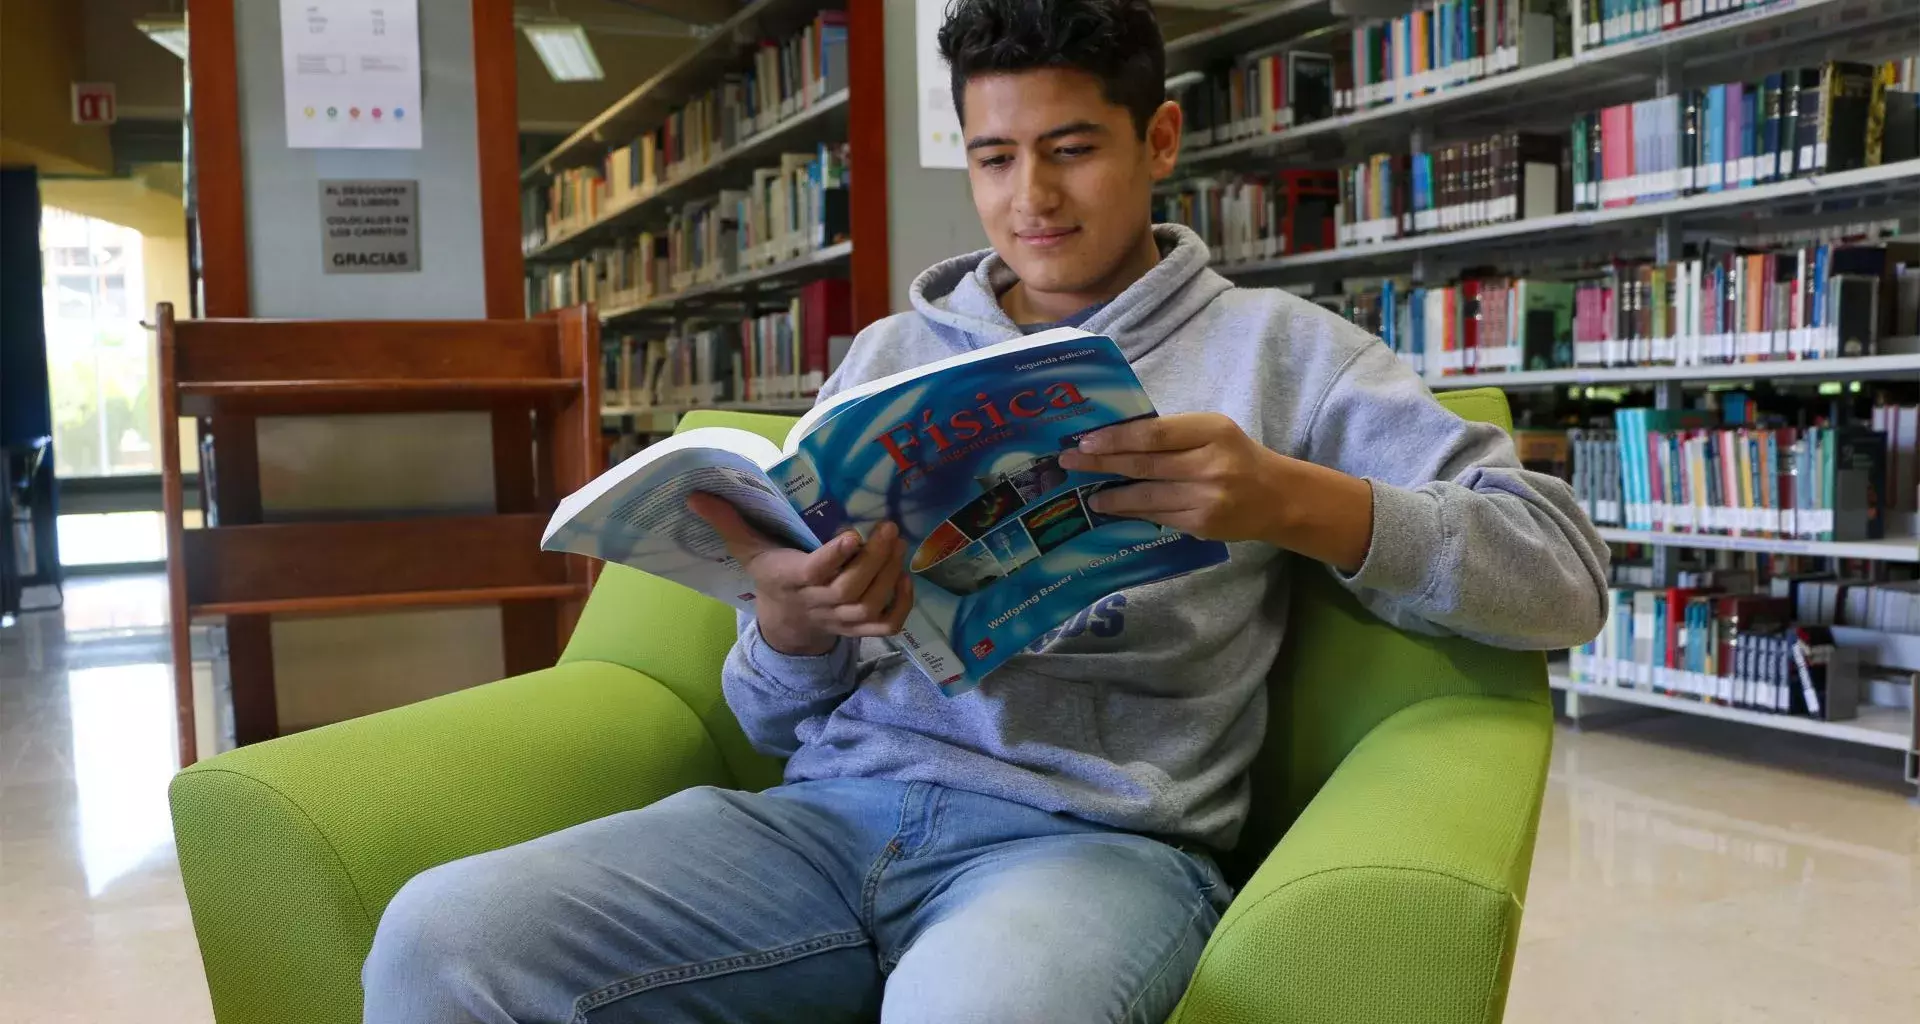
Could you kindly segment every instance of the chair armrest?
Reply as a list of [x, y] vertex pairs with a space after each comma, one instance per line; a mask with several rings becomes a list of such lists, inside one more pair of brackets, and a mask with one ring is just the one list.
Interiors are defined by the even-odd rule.
[[1267, 1021], [1379, 1024], [1485, 1024], [1502, 1018], [1551, 747], [1551, 709], [1528, 701], [1462, 694], [1420, 701], [1387, 718], [1358, 743], [1230, 906], [1203, 954], [1197, 973], [1174, 1019], [1182, 1024]]
[[686, 704], [652, 679], [621, 666], [582, 661], [228, 752], [184, 770], [171, 782], [170, 798], [182, 873], [217, 1015], [223, 1024], [359, 1021], [361, 1001], [360, 970], [382, 910], [404, 882], [428, 867], [649, 803], [690, 786], [733, 783], [709, 734]]

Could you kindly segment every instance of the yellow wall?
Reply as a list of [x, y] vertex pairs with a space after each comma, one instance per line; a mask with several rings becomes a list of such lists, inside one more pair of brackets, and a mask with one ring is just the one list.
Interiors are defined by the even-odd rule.
[[112, 172], [111, 144], [105, 126], [76, 126], [71, 119], [71, 85], [83, 77], [84, 22], [82, 4], [73, 0], [0, 0], [0, 163], [36, 165], [44, 174], [104, 174]]

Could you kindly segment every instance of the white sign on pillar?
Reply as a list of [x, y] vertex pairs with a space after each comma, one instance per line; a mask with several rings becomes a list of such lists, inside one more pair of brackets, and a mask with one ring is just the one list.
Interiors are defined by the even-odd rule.
[[943, 21], [949, 0], [916, 0], [916, 17], [918, 125], [920, 164], [923, 168], [965, 169], [966, 162], [960, 122], [954, 108], [949, 68], [938, 52], [937, 35]]
[[293, 148], [416, 149], [422, 147], [420, 50], [417, 0], [280, 0], [284, 94], [288, 145]]

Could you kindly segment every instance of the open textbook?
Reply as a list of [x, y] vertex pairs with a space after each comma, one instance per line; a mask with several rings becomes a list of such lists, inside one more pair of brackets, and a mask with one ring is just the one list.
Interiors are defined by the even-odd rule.
[[1148, 397], [1113, 340], [1066, 327], [1003, 343], [850, 388], [806, 413], [779, 448], [759, 435], [733, 428], [694, 428], [642, 450], [559, 503], [541, 546], [626, 564], [752, 611], [754, 584], [708, 524], [687, 510], [687, 497], [698, 490], [727, 499], [763, 534], [808, 551], [849, 528], [864, 537], [885, 520], [896, 522], [906, 541], [915, 599], [898, 644], [947, 694], [963, 692], [1041, 635], [1113, 591], [1164, 579], [1226, 561], [1226, 547], [1150, 523], [1096, 513], [1087, 498], [1118, 478], [1063, 469], [1057, 457], [1093, 429], [1156, 414]]

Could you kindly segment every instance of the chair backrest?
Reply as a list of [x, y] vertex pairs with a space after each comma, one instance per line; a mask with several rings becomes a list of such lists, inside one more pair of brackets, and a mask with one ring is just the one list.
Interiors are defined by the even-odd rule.
[[[754, 751], [724, 701], [719, 684], [721, 667], [737, 633], [733, 608], [671, 582], [621, 565], [604, 565], [560, 661], [607, 661], [640, 670], [675, 692], [707, 726], [738, 786], [756, 790], [779, 782], [780, 763]], [[752, 431], [781, 444], [795, 419], [788, 417], [697, 410], [681, 418], [679, 431], [702, 426], [729, 426]]]
[[[1454, 694], [1487, 694], [1545, 703], [1549, 697], [1542, 653], [1504, 651], [1457, 638], [1436, 638], [1404, 633], [1375, 619], [1324, 570], [1303, 564], [1295, 577], [1287, 642], [1270, 676], [1270, 715], [1267, 738], [1252, 769], [1253, 809], [1240, 849], [1246, 861], [1257, 863], [1360, 739], [1388, 716], [1423, 699]], [[741, 786], [757, 787], [778, 780], [777, 765], [750, 749], [719, 694], [718, 673], [734, 634], [734, 618], [729, 608], [665, 581], [611, 565], [603, 573], [562, 660], [606, 660], [645, 671], [679, 694], [708, 725]], [[1440, 393], [1440, 402], [1464, 418], [1511, 427], [1505, 395], [1491, 388]], [[686, 416], [679, 427], [734, 425], [781, 442], [791, 418], [700, 411]]]
[[[1269, 720], [1266, 739], [1251, 769], [1252, 809], [1232, 868], [1252, 871], [1360, 739], [1390, 715], [1428, 698], [1458, 694], [1495, 695], [1546, 704], [1549, 700], [1545, 657], [1542, 653], [1501, 650], [1456, 637], [1438, 638], [1403, 632], [1380, 622], [1320, 566], [1298, 565], [1290, 597], [1287, 641], [1269, 677]], [[1463, 418], [1512, 428], [1505, 395], [1494, 388], [1439, 392], [1438, 401]]]

